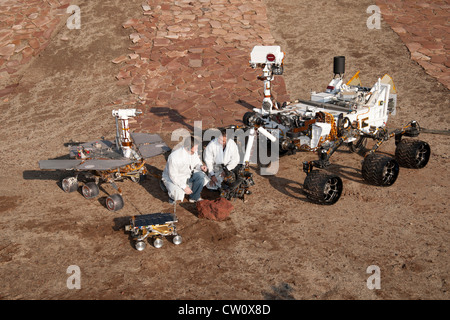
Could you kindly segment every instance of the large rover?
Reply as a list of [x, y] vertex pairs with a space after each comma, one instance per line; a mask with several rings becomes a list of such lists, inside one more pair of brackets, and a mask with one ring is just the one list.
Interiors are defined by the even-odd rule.
[[[304, 190], [311, 201], [318, 204], [331, 205], [337, 202], [342, 194], [343, 184], [339, 176], [320, 170], [330, 165], [330, 158], [339, 147], [346, 145], [353, 151], [363, 155], [362, 176], [369, 184], [386, 187], [393, 185], [398, 176], [400, 167], [419, 169], [426, 166], [430, 157], [430, 147], [428, 143], [414, 139], [402, 139], [417, 137], [420, 132], [420, 126], [416, 121], [412, 121], [400, 129], [388, 130], [386, 126], [389, 115], [396, 115], [397, 92], [392, 78], [386, 74], [371, 87], [362, 87], [359, 77], [359, 71], [346, 83], [344, 84], [345, 56], [334, 57], [333, 78], [324, 92], [312, 92], [309, 100], [298, 100], [280, 104], [271, 97], [271, 83], [275, 75], [283, 74], [283, 64], [285, 55], [278, 46], [255, 46], [251, 53], [250, 67], [263, 69], [263, 75], [257, 78], [264, 82], [264, 99], [261, 107], [245, 114], [243, 120], [244, 124], [259, 132], [263, 128], [277, 139], [280, 154], [293, 153], [299, 151], [317, 152], [318, 160], [303, 162], [303, 171], [307, 174], [304, 184]], [[376, 153], [380, 145], [391, 138], [395, 139], [396, 149], [394, 157]], [[367, 139], [374, 140], [375, 144], [370, 150], [366, 149]]]

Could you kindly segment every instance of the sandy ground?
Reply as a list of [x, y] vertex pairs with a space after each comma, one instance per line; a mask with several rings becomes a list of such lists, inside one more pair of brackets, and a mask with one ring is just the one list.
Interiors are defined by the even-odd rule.
[[[159, 250], [150, 247], [141, 253], [134, 250], [127, 235], [120, 228], [130, 215], [157, 212], [170, 212], [171, 208], [153, 176], [139, 185], [129, 181], [121, 183], [126, 203], [125, 209], [113, 214], [104, 208], [105, 196], [113, 190], [107, 185], [98, 200], [86, 201], [79, 193], [65, 194], [58, 185], [64, 173], [39, 171], [37, 160], [59, 157], [67, 153], [63, 144], [71, 140], [86, 141], [102, 136], [113, 138], [114, 124], [108, 103], [127, 96], [129, 92], [114, 85], [118, 67], [109, 61], [124, 53], [130, 45], [127, 32], [121, 26], [127, 19], [140, 14], [140, 1], [131, 0], [118, 11], [121, 1], [96, 2], [79, 0], [85, 26], [80, 30], [60, 29], [52, 42], [24, 73], [16, 94], [0, 104], [2, 114], [0, 168], [0, 299], [449, 299], [449, 201], [448, 136], [423, 134], [420, 138], [430, 143], [433, 154], [427, 167], [419, 171], [402, 169], [396, 183], [390, 188], [367, 186], [360, 174], [361, 158], [342, 148], [333, 158], [334, 165], [328, 169], [341, 175], [344, 182], [344, 192], [340, 201], [330, 208], [310, 204], [301, 190], [305, 175], [301, 170], [301, 161], [315, 159], [315, 154], [301, 153], [281, 159], [278, 175], [262, 177], [254, 166], [256, 185], [247, 203], [233, 202], [235, 209], [229, 221], [217, 222], [198, 219], [193, 205], [183, 204], [178, 209], [178, 228], [185, 241], [180, 247], [167, 243]], [[396, 34], [383, 22], [381, 30], [367, 30], [365, 12], [371, 1], [285, 1], [266, 0], [273, 37], [286, 53], [285, 79], [291, 98], [307, 98], [310, 90], [323, 90], [332, 75], [332, 56], [346, 55], [348, 77], [360, 69], [363, 84], [369, 86], [387, 71], [392, 76], [399, 91], [398, 115], [389, 122], [390, 127], [400, 126], [415, 118], [427, 129], [449, 129], [449, 91], [410, 60], [409, 53]], [[67, 269], [72, 264], [81, 268], [81, 290], [69, 290], [66, 285]], [[366, 267], [378, 265], [381, 271], [381, 290], [368, 290]], [[161, 172], [166, 162], [162, 155], [149, 161], [152, 172]], [[394, 142], [387, 142], [380, 151], [392, 155], [395, 150]]]

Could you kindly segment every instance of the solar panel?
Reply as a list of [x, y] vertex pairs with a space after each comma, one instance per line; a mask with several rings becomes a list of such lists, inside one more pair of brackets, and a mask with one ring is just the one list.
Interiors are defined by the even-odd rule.
[[99, 160], [93, 159], [91, 160], [87, 160], [83, 163], [82, 163], [77, 166], [76, 165], [76, 170], [109, 170], [125, 166], [130, 164], [134, 162], [131, 160]]
[[131, 136], [135, 144], [138, 145], [152, 143], [163, 142], [162, 138], [157, 134], [139, 133], [131, 133]]
[[40, 169], [45, 170], [68, 170], [73, 169], [79, 164], [83, 161], [81, 160], [63, 159], [61, 160], [43, 160], [39, 161], [39, 165]]
[[164, 153], [171, 150], [158, 134], [136, 133], [130, 133], [136, 147], [143, 158], [150, 158]]
[[137, 216], [134, 217], [134, 225], [135, 227], [139, 227], [153, 225], [163, 225], [169, 222], [177, 222], [176, 217], [174, 214], [166, 213], [152, 213], [154, 214], [149, 214]]
[[71, 158], [79, 157], [78, 154], [79, 149], [83, 148], [85, 151], [89, 152], [88, 158], [99, 159], [114, 159], [116, 160], [125, 159], [122, 154], [122, 152], [118, 152], [115, 146], [114, 142], [106, 140], [97, 140], [89, 142], [78, 145], [74, 145], [69, 148], [69, 154]]

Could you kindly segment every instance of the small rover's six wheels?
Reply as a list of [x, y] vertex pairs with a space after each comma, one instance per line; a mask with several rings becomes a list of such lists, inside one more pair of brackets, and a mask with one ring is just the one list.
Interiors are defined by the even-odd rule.
[[145, 249], [146, 245], [147, 244], [143, 241], [137, 241], [135, 244], [135, 246], [136, 250], [141, 251], [143, 251]]
[[182, 243], [182, 237], [180, 235], [176, 235], [172, 238], [172, 242], [176, 245], [178, 245]]
[[158, 249], [162, 247], [164, 243], [162, 239], [163, 238], [157, 237], [155, 237], [153, 241], [153, 246]]

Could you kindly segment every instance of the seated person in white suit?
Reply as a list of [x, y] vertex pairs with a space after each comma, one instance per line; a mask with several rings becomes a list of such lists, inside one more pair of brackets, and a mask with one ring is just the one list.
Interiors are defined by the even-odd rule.
[[216, 190], [220, 188], [225, 175], [224, 167], [230, 171], [236, 168], [240, 161], [240, 154], [237, 146], [233, 139], [227, 139], [226, 130], [222, 128], [220, 135], [209, 143], [204, 151], [204, 160], [209, 172], [210, 180], [206, 187], [212, 190]]
[[192, 136], [183, 140], [183, 146], [178, 148], [173, 151], [168, 158], [167, 163], [162, 176], [162, 180], [167, 190], [169, 197], [169, 203], [174, 203], [174, 201], [183, 201], [186, 194], [190, 196], [188, 200], [192, 203], [203, 200], [200, 196], [202, 189], [209, 181], [209, 180], [205, 173], [207, 171], [207, 167], [202, 162], [198, 154], [199, 141]]

